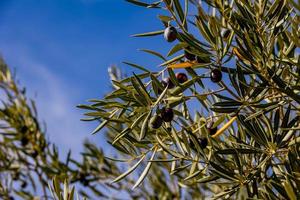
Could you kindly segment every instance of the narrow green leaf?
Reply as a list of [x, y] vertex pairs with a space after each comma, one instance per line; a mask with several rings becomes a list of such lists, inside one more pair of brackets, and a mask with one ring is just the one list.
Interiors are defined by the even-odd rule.
[[297, 197], [289, 180], [287, 176], [286, 178], [286, 181], [283, 183], [284, 187], [285, 190], [290, 200], [297, 200]]
[[[93, 134], [97, 133], [99, 131], [104, 127], [106, 126], [106, 124], [110, 121], [108, 120], [102, 120], [104, 121], [97, 126], [99, 127], [96, 127], [92, 133]], [[120, 109], [115, 109], [110, 116], [111, 119], [119, 110]]]
[[[144, 170], [135, 184], [132, 188], [133, 189], [134, 189], [140, 185], [148, 173], [151, 167], [152, 163], [152, 162], [148, 162], [148, 163], [145, 168]], [[150, 161], [152, 161], [154, 158], [157, 150], [156, 148], [153, 152], [152, 157], [151, 155]]]
[[179, 43], [172, 47], [170, 51], [168, 52], [167, 56], [171, 56], [177, 52], [189, 46], [187, 45], [189, 44], [182, 42], [180, 43]]
[[158, 135], [159, 134], [156, 134], [156, 138], [161, 147], [167, 152], [171, 155], [176, 158], [182, 158], [184, 157], [180, 154], [172, 150], [168, 147], [163, 142]]
[[158, 30], [160, 31], [156, 31], [144, 33], [137, 34], [131, 35], [134, 37], [147, 37], [151, 36], [162, 35], [164, 32], [164, 30]]
[[159, 97], [158, 97], [156, 101], [153, 105], [152, 107], [155, 107], [160, 103], [167, 93], [168, 89], [168, 87], [166, 87]]
[[178, 0], [173, 0], [174, 5], [177, 13], [183, 25], [184, 21], [184, 19], [185, 19], [183, 10], [180, 4], [180, 1]]
[[179, 60], [185, 56], [182, 54], [180, 55], [175, 57], [159, 65], [160, 66], [166, 66]]
[[150, 110], [143, 123], [142, 126], [139, 138], [139, 141], [141, 141], [145, 136], [148, 130], [149, 123], [152, 112], [152, 110]]
[[143, 160], [145, 157], [145, 155], [143, 155], [139, 161], [125, 172], [112, 181], [111, 184], [117, 182], [121, 180], [134, 171], [139, 165]]
[[236, 101], [235, 101], [225, 101], [221, 102], [218, 102], [212, 105], [215, 107], [231, 107], [240, 106], [244, 103]]
[[139, 65], [127, 62], [122, 62], [125, 64], [133, 67], [141, 70], [146, 72], [150, 72], [150, 71], [143, 67]]
[[152, 50], [145, 49], [141, 49], [139, 50], [153, 55], [165, 61], [166, 61], [166, 58], [163, 57], [165, 56], [163, 56], [159, 53]]
[[224, 149], [215, 151], [216, 154], [253, 154], [262, 153], [265, 151], [258, 151], [257, 149], [253, 149], [237, 148], [230, 148], [228, 149]]
[[232, 113], [237, 111], [239, 107], [211, 107], [210, 109], [215, 112], [218, 113]]
[[210, 44], [214, 45], [216, 44], [216, 40], [215, 39], [211, 33], [206, 23], [199, 17], [197, 17], [196, 23], [199, 29], [203, 36]]
[[235, 179], [235, 174], [225, 169], [218, 164], [214, 163], [215, 162], [210, 162], [210, 165], [215, 169], [210, 171], [212, 171], [219, 176], [225, 179], [227, 179], [233, 181], [237, 181], [236, 177]]
[[147, 101], [148, 105], [151, 105], [152, 102], [151, 97], [146, 88], [144, 84], [141, 80], [137, 75], [133, 73], [135, 78], [137, 82], [141, 88], [142, 89], [142, 93], [145, 97], [145, 98]]
[[217, 176], [211, 175], [213, 176], [204, 177], [200, 179], [199, 179], [195, 182], [200, 183], [206, 183], [214, 181], [220, 178]]
[[182, 84], [178, 86], [172, 91], [172, 95], [174, 96], [179, 94], [183, 92], [196, 82], [196, 81], [200, 79], [199, 77], [195, 77], [195, 78], [189, 80]]

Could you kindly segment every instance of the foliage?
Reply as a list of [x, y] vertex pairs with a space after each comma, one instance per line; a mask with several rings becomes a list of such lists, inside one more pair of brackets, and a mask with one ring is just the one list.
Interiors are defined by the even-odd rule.
[[[165, 175], [162, 168], [156, 166], [157, 176], [152, 177], [147, 181], [147, 186], [138, 187], [135, 191], [130, 190], [135, 184], [134, 179], [125, 176], [126, 184], [118, 183], [111, 184], [112, 180], [120, 174], [123, 167], [123, 164], [116, 164], [114, 158], [108, 158], [104, 156], [103, 150], [88, 141], [84, 142], [84, 150], [80, 159], [72, 156], [70, 151], [64, 160], [59, 154], [57, 147], [49, 142], [39, 121], [37, 111], [33, 100], [27, 99], [25, 89], [18, 86], [7, 65], [0, 59], [0, 86], [1, 96], [0, 117], [0, 128], [1, 132], [0, 137], [1, 151], [0, 156], [0, 199], [22, 199], [83, 199], [78, 196], [90, 199], [94, 197], [105, 199], [139, 199], [144, 198], [153, 199], [156, 195], [162, 199], [168, 199], [172, 196], [176, 196], [178, 187], [174, 184], [176, 180]], [[64, 183], [64, 188], [60, 188], [60, 183]], [[77, 189], [79, 196], [75, 190], [74, 183]], [[167, 185], [173, 181], [173, 185]]]
[[[78, 199], [74, 188], [69, 186], [74, 183], [80, 196], [89, 198], [138, 199], [204, 199], [208, 197], [215, 199], [300, 199], [299, 118], [300, 87], [299, 82], [300, 67], [299, 60], [299, 18], [300, 4], [293, 0], [256, 0], [249, 1], [207, 0], [203, 1], [189, 0], [165, 0], [148, 3], [135, 0], [126, 1], [150, 9], [159, 9], [162, 14], [158, 16], [164, 29], [133, 35], [137, 37], [164, 36], [167, 42], [175, 43], [165, 57], [154, 50], [143, 49], [144, 52], [155, 56], [162, 61], [159, 70], [154, 71], [140, 65], [127, 62], [136, 72], [126, 78], [117, 67], [112, 67], [109, 71], [112, 81], [113, 91], [102, 99], [91, 99], [89, 105], [80, 105], [86, 112], [86, 121], [96, 121], [100, 123], [92, 133], [97, 133], [102, 129], [106, 130], [108, 142], [116, 149], [118, 159], [105, 157], [102, 150], [90, 142], [83, 143], [85, 148], [80, 161], [69, 153], [66, 159], [62, 159], [55, 145], [49, 142], [39, 121], [34, 102], [26, 97], [25, 89], [20, 89], [6, 64], [1, 59], [0, 66], [0, 86], [2, 103], [0, 107], [0, 141], [1, 145], [0, 162], [0, 199], [34, 199], [39, 195], [43, 199]], [[174, 73], [180, 71], [181, 75]]]
[[[97, 133], [104, 128], [107, 130], [109, 143], [117, 150], [119, 155], [125, 157], [128, 163], [128, 170], [120, 174], [113, 182], [117, 182], [127, 178], [129, 174], [136, 180], [133, 188], [145, 187], [150, 194], [151, 185], [146, 185], [154, 178], [167, 177], [165, 187], [174, 186], [177, 199], [202, 199], [209, 196], [215, 199], [223, 198], [246, 199], [300, 199], [299, 122], [300, 85], [299, 30], [299, 2], [291, 0], [259, 0], [245, 1], [211, 0], [195, 1], [164, 0], [147, 3], [136, 0], [126, 0], [134, 4], [151, 9], [160, 9], [163, 14], [158, 16], [164, 26], [163, 30], [133, 35], [137, 37], [159, 36], [163, 34], [168, 42], [174, 41], [174, 29], [166, 27], [175, 27], [177, 31], [177, 41], [170, 50], [166, 57], [154, 50], [144, 50], [162, 61], [159, 70], [153, 71], [137, 64], [125, 63], [141, 72], [128, 77], [121, 77], [112, 71], [112, 83], [115, 89], [103, 99], [91, 99], [89, 105], [82, 105], [78, 107], [87, 110], [85, 121], [100, 121], [93, 133]], [[161, 125], [153, 126], [153, 118], [164, 118], [164, 113], [166, 108], [171, 108], [175, 117], [170, 123], [166, 119]], [[182, 67], [189, 76], [189, 80], [181, 83], [174, 72]], [[208, 79], [211, 70], [221, 70], [223, 78], [211, 77], [211, 83]], [[217, 127], [219, 128], [216, 133], [210, 135], [209, 131]], [[169, 189], [155, 192], [160, 195]], [[164, 32], [165, 27], [173, 32]], [[212, 121], [213, 127], [206, 127]], [[123, 180], [122, 184], [127, 185], [127, 180]], [[145, 178], [148, 182], [141, 184]]]
[[[82, 153], [81, 160], [72, 156], [70, 151], [64, 160], [59, 154], [57, 147], [49, 142], [37, 118], [37, 112], [33, 101], [26, 98], [25, 89], [20, 89], [6, 64], [0, 59], [0, 88], [1, 93], [0, 124], [1, 133], [0, 138], [0, 199], [61, 199], [61, 195], [65, 199], [77, 199], [74, 190], [68, 189], [69, 183], [76, 184], [78, 192], [80, 196], [90, 198], [95, 197], [119, 199], [120, 195], [119, 192], [128, 197], [137, 198], [144, 196], [146, 188], [141, 188], [131, 193], [131, 188], [134, 183], [130, 178], [125, 179], [128, 183], [125, 185], [118, 183], [111, 185], [111, 180], [120, 174], [121, 165], [117, 165], [108, 158], [103, 155], [103, 151], [95, 145], [87, 141], [84, 144], [84, 150]], [[155, 188], [166, 182], [162, 175], [158, 184], [155, 177], [148, 183], [153, 182]], [[59, 184], [65, 182], [64, 190], [59, 190]], [[74, 193], [74, 196], [64, 197], [70, 193]], [[49, 188], [48, 185], [52, 178], [54, 180]], [[149, 196], [154, 195], [149, 192]]]

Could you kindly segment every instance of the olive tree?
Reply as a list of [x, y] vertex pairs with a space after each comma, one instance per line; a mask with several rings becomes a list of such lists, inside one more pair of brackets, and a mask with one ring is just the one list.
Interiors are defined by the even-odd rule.
[[[300, 3], [293, 0], [238, 0], [183, 0], [170, 0], [150, 1], [126, 0], [138, 6], [162, 11], [158, 17], [162, 25], [161, 30], [133, 35], [137, 37], [163, 37], [166, 43], [173, 44], [169, 52], [163, 54], [158, 50], [143, 49], [143, 51], [156, 57], [162, 63], [154, 70], [138, 64], [124, 62], [131, 67], [130, 76], [123, 76], [124, 72], [116, 67], [108, 68], [113, 90], [103, 98], [90, 99], [88, 104], [77, 106], [85, 111], [85, 121], [95, 121], [99, 124], [92, 133], [106, 133], [107, 142], [116, 150], [111, 154], [104, 156], [103, 150], [90, 142], [85, 142], [81, 161], [74, 159], [70, 152], [66, 159], [62, 159], [56, 147], [48, 141], [38, 119], [33, 101], [27, 98], [24, 89], [17, 85], [7, 66], [1, 60], [0, 85], [3, 94], [0, 112], [1, 129], [0, 190], [1, 198], [6, 199], [20, 198], [29, 199], [39, 196], [43, 199], [76, 199], [75, 190], [69, 186], [74, 183], [81, 196], [89, 198], [136, 199], [296, 199], [300, 199], [300, 145], [299, 130], [300, 76], [299, 40], [300, 36], [299, 23]], [[36, 190], [42, 189], [42, 194]]]
[[[86, 110], [86, 121], [99, 121], [93, 135], [103, 129], [109, 132], [108, 142], [117, 150], [120, 161], [128, 163], [127, 169], [112, 181], [125, 184], [128, 176], [135, 178], [134, 191], [141, 186], [148, 186], [142, 181], [155, 177], [159, 178], [157, 168], [161, 168], [162, 174], [168, 177], [167, 187], [172, 186], [173, 199], [203, 199], [207, 197], [232, 199], [300, 199], [299, 127], [300, 77], [299, 39], [300, 35], [299, 1], [287, 0], [239, 0], [187, 0], [183, 1], [175, 0], [147, 1], [129, 0], [126, 1], [148, 9], [158, 9], [162, 12], [158, 17], [162, 24], [162, 30], [133, 35], [137, 37], [164, 37], [165, 42], [174, 44], [167, 54], [161, 54], [159, 50], [142, 50], [161, 60], [161, 64], [154, 70], [138, 64], [125, 62], [134, 69], [129, 77], [121, 77], [116, 75], [117, 70], [111, 70], [113, 91], [102, 99], [91, 99], [90, 104], [78, 106]], [[167, 194], [156, 192], [158, 199], [170, 199]]]

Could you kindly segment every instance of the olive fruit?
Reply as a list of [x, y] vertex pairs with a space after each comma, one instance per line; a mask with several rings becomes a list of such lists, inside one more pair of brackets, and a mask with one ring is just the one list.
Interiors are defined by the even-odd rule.
[[29, 140], [26, 136], [23, 136], [21, 139], [21, 144], [22, 146], [26, 146], [28, 144]]
[[21, 185], [21, 189], [22, 187], [23, 189], [27, 187], [27, 182], [25, 181], [23, 181]]
[[86, 177], [85, 173], [81, 172], [79, 174], [79, 179], [80, 183], [84, 186], [88, 186], [89, 184], [89, 182], [86, 178]]
[[171, 80], [170, 78], [166, 78], [165, 80], [164, 78], [164, 84], [162, 81], [162, 83], [165, 89], [166, 86], [168, 86], [168, 89], [170, 89], [174, 88], [175, 85], [174, 84]]
[[195, 61], [196, 60], [196, 56], [195, 55], [188, 52], [189, 51], [184, 51], [184, 55], [187, 60], [191, 61]]
[[217, 132], [218, 128], [216, 127], [213, 128], [214, 124], [214, 123], [215, 122], [211, 121], [207, 123], [206, 126], [208, 133], [208, 134], [213, 135]]
[[[207, 138], [198, 138], [196, 142], [197, 142], [197, 143], [200, 147], [202, 149], [206, 148], [208, 144], [208, 142]], [[193, 143], [191, 139], [189, 139], [189, 144], [191, 148], [192, 149], [196, 151], [196, 147], [194, 143]]]
[[164, 37], [166, 41], [171, 42], [175, 41], [177, 38], [177, 32], [176, 28], [172, 27], [174, 26], [171, 26], [167, 27], [164, 31]]
[[26, 126], [22, 126], [20, 130], [21, 133], [26, 133], [28, 131], [28, 127]]
[[[163, 89], [165, 89], [167, 86], [168, 85], [166, 81], [162, 80], [161, 83]], [[157, 90], [158, 94], [160, 94], [164, 91], [159, 87], [157, 88], [158, 92]]]
[[200, 147], [203, 149], [207, 147], [208, 143], [208, 139], [206, 138], [200, 138]]
[[187, 81], [188, 79], [187, 75], [184, 73], [177, 73], [176, 76], [176, 78], [179, 83], [183, 83]]
[[230, 35], [231, 31], [227, 29], [224, 29], [221, 34], [222, 34], [222, 37], [226, 40], [228, 40]]
[[[169, 88], [167, 89], [171, 89], [175, 87], [174, 83], [172, 82], [170, 78], [165, 78], [165, 79], [161, 81], [161, 84], [164, 89], [167, 87]], [[164, 91], [163, 90], [162, 91], [159, 87], [158, 90], [158, 94], [160, 94]]]
[[213, 69], [210, 74], [211, 81], [216, 83], [221, 81], [222, 79], [222, 72], [218, 69]]
[[34, 150], [31, 154], [32, 157], [35, 158], [38, 156], [38, 151]]
[[163, 121], [167, 122], [171, 122], [173, 120], [174, 114], [173, 110], [170, 108], [162, 108], [161, 112], [161, 116], [163, 120]]
[[150, 125], [152, 129], [157, 129], [161, 126], [163, 122], [162, 118], [158, 115], [153, 116], [150, 120]]

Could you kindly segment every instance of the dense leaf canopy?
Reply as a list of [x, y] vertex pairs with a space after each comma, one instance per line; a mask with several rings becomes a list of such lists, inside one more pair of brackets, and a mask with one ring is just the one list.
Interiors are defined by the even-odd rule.
[[[80, 194], [87, 197], [97, 196], [103, 198], [138, 199], [204, 199], [210, 197], [214, 199], [288, 199], [296, 200], [300, 198], [300, 138], [299, 134], [300, 72], [299, 44], [300, 32], [300, 3], [293, 0], [238, 0], [183, 0], [172, 0], [150, 1], [126, 0], [131, 3], [149, 9], [159, 9], [162, 13], [157, 17], [162, 23], [161, 30], [133, 35], [137, 37], [163, 37], [168, 42], [174, 44], [166, 56], [155, 50], [142, 49], [155, 57], [162, 62], [154, 71], [138, 64], [126, 62], [124, 64], [131, 67], [131, 76], [124, 76], [118, 67], [108, 68], [113, 88], [111, 93], [100, 99], [91, 99], [87, 105], [77, 106], [85, 111], [85, 121], [93, 121], [100, 122], [92, 134], [106, 132], [108, 143], [117, 151], [109, 158], [104, 156], [102, 150], [89, 142], [85, 143], [85, 150], [82, 154], [82, 162], [74, 160], [71, 155], [64, 161], [59, 157], [56, 147], [47, 141], [38, 121], [36, 112], [33, 102], [26, 99], [25, 92], [19, 89], [5, 64], [1, 62], [1, 89], [5, 93], [0, 113], [1, 127], [0, 194], [7, 199], [15, 195], [29, 200], [36, 195], [35, 187], [38, 183], [43, 186], [44, 197], [60, 199], [73, 199], [74, 190], [69, 188], [68, 182], [81, 184]], [[64, 192], [58, 185], [66, 180]], [[47, 184], [52, 177], [56, 177], [48, 189]], [[50, 188], [53, 197], [48, 197]], [[30, 185], [27, 189], [25, 183]]]

